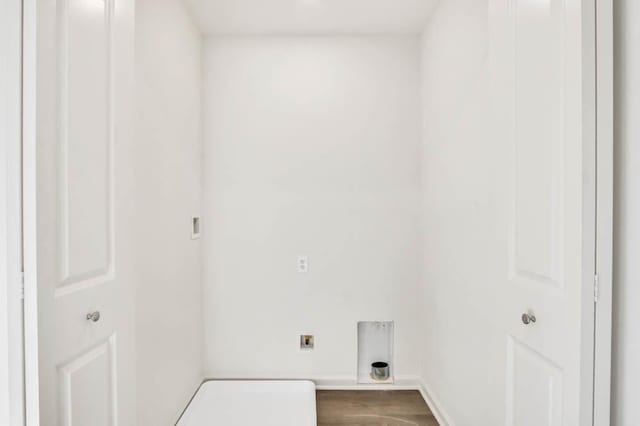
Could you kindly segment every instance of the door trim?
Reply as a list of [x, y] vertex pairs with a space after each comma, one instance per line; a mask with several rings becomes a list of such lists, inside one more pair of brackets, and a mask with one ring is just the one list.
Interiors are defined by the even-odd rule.
[[23, 101], [22, 132], [23, 156], [22, 160], [23, 204], [23, 256], [24, 278], [24, 326], [25, 378], [25, 425], [30, 426], [40, 426], [39, 387], [38, 308], [37, 274], [36, 203], [36, 164], [37, 160], [36, 139], [36, 106], [37, 68], [36, 53], [37, 19], [37, 0], [23, 0], [23, 49], [22, 53], [23, 71], [22, 95]]
[[2, 3], [0, 15], [0, 56], [4, 59], [0, 71], [0, 140], [0, 239], [0, 298], [3, 302], [0, 308], [1, 323], [5, 324], [0, 332], [0, 364], [2, 388], [0, 392], [0, 423], [14, 425], [24, 424], [24, 377], [22, 281], [21, 183], [21, 86], [22, 64], [21, 52], [22, 44], [21, 32], [22, 0], [7, 0]]
[[612, 267], [613, 249], [612, 241], [613, 219], [613, 153], [614, 141], [613, 100], [613, 0], [581, 0], [583, 12], [583, 137], [585, 155], [583, 175], [586, 187], [595, 184], [595, 191], [587, 190], [584, 194], [583, 216], [585, 228], [583, 235], [583, 263], [592, 270], [585, 269], [582, 328], [584, 366], [582, 372], [581, 404], [591, 411], [581, 410], [581, 423], [602, 426], [610, 426], [612, 303]]
[[612, 319], [613, 281], [612, 275], [613, 247], [612, 243], [613, 227], [613, 167], [614, 126], [613, 89], [613, 0], [595, 0], [596, 28], [596, 173], [597, 196], [596, 203], [596, 250], [597, 302], [595, 306], [594, 355], [594, 397], [593, 422], [594, 426], [608, 426], [610, 421]]

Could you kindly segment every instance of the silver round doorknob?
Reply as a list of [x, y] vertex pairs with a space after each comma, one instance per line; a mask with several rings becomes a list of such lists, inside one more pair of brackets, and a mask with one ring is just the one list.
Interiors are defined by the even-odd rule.
[[101, 315], [99, 311], [95, 311], [90, 313], [89, 312], [86, 316], [86, 319], [89, 321], [95, 322], [99, 321]]
[[528, 313], [523, 313], [522, 316], [522, 322], [526, 325], [528, 325], [536, 322], [536, 318], [535, 315]]

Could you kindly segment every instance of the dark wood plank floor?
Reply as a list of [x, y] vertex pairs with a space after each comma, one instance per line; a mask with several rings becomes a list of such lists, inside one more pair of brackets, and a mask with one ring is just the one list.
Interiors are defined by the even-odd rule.
[[437, 422], [418, 391], [316, 391], [317, 403], [318, 426], [346, 425], [351, 426], [438, 426]]

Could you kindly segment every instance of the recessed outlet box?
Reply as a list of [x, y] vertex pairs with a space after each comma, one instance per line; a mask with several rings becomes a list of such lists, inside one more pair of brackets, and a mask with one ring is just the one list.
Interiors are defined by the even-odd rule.
[[313, 350], [314, 348], [314, 336], [312, 335], [300, 335], [300, 349], [303, 350]]
[[194, 239], [199, 239], [200, 237], [200, 217], [198, 217], [194, 216], [193, 218], [192, 216], [192, 229], [191, 238]]

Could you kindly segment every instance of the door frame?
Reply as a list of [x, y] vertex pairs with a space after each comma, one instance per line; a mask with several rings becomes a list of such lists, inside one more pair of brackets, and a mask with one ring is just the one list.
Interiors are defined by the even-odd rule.
[[21, 154], [21, 115], [22, 101], [21, 86], [22, 64], [22, 0], [4, 0], [0, 8], [0, 55], [2, 62], [0, 69], [0, 272], [0, 317], [0, 372], [2, 387], [0, 391], [0, 423], [12, 425], [24, 424], [24, 379], [22, 272]]
[[36, 179], [37, 152], [36, 135], [37, 112], [36, 108], [37, 68], [36, 51], [37, 29], [37, 0], [17, 0], [22, 2], [22, 192], [23, 249], [24, 311], [23, 332], [24, 338], [25, 426], [40, 426], [39, 382], [38, 309], [37, 264], [37, 211], [36, 196], [37, 192]]
[[596, 47], [595, 58], [596, 112], [595, 110], [596, 158], [596, 240], [594, 293], [595, 297], [594, 319], [593, 426], [610, 426], [612, 341], [613, 277], [613, 239], [614, 151], [614, 102], [613, 78], [614, 50], [613, 31], [614, 27], [613, 14], [613, 0], [595, 0], [595, 41]]

